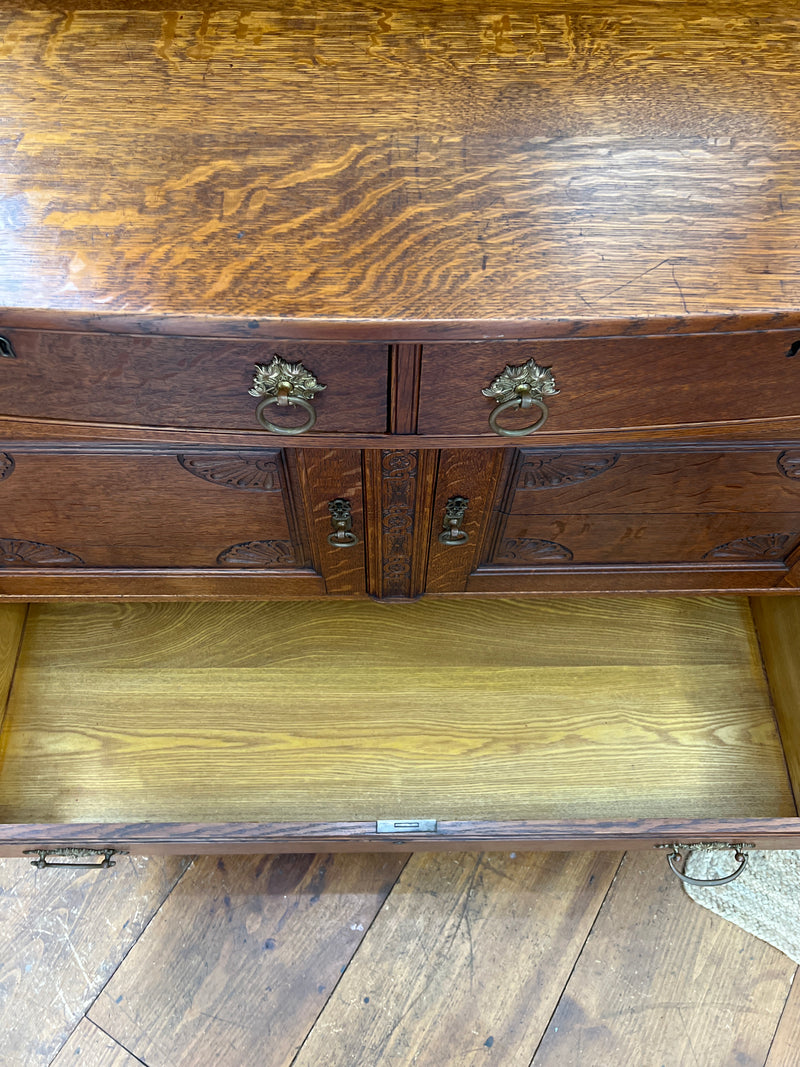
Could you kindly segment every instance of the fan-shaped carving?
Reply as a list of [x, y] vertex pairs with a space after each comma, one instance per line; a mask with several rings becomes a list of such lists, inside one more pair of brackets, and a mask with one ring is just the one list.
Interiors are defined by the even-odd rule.
[[297, 562], [294, 557], [291, 542], [284, 540], [266, 540], [264, 541], [253, 541], [236, 544], [222, 551], [217, 558], [218, 564], [255, 567], [280, 567], [293, 565]]
[[562, 454], [532, 454], [523, 453], [524, 459], [520, 467], [517, 488], [525, 490], [537, 490], [567, 486], [595, 477], [612, 468], [619, 461], [619, 454], [582, 455]]
[[280, 491], [280, 479], [276, 451], [268, 454], [251, 455], [241, 454], [179, 455], [177, 460], [190, 473], [204, 480], [229, 488], [248, 491]]
[[705, 554], [703, 558], [708, 559], [739, 561], [772, 560], [782, 561], [786, 556], [789, 544], [799, 536], [797, 532], [789, 533], [776, 533], [739, 538], [715, 547]]
[[519, 539], [508, 539], [503, 542], [495, 561], [513, 563], [532, 563], [565, 562], [573, 559], [573, 554], [567, 547], [555, 542], [541, 539], [523, 538]]
[[800, 450], [788, 450], [783, 452], [778, 456], [777, 463], [778, 468], [784, 476], [793, 479], [800, 479]]
[[70, 552], [51, 545], [24, 540], [14, 539], [0, 539], [0, 566], [6, 567], [23, 566], [78, 566], [83, 565], [84, 561], [76, 555]]
[[1, 480], [9, 476], [13, 471], [15, 466], [15, 462], [12, 456], [6, 453], [0, 453], [0, 480]]

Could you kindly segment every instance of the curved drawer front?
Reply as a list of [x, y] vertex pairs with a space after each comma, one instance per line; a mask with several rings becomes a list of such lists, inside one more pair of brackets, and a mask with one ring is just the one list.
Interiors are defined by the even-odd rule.
[[[800, 416], [800, 354], [794, 357], [793, 344], [800, 336], [795, 330], [754, 333], [514, 342], [434, 343], [424, 346], [419, 413], [420, 434], [495, 435], [488, 422], [499, 403], [481, 393], [509, 366], [520, 367], [530, 360], [551, 372], [557, 395], [545, 395], [542, 400], [548, 411], [547, 432], [586, 432], [613, 429], [653, 429], [684, 425]], [[541, 407], [513, 411], [513, 406], [498, 418], [499, 426], [516, 431], [540, 420]]]
[[[11, 348], [0, 361], [0, 415], [28, 418], [163, 427], [264, 431], [255, 416], [259, 400], [250, 395], [257, 365], [269, 365], [275, 355], [292, 364], [299, 362], [325, 387], [311, 401], [317, 416], [315, 432], [385, 432], [386, 426], [388, 347], [382, 344], [298, 343], [8, 330], [0, 329], [0, 334]], [[275, 424], [298, 426], [306, 417], [305, 410], [270, 406], [269, 417]]]

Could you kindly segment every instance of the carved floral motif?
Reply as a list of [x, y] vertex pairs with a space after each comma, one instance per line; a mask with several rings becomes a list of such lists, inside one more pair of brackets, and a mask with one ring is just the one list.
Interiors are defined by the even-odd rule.
[[296, 563], [291, 543], [285, 540], [265, 540], [263, 541], [252, 541], [236, 544], [222, 551], [217, 558], [217, 564], [262, 568], [291, 566]]
[[523, 451], [523, 460], [520, 465], [517, 488], [524, 490], [538, 490], [563, 487], [596, 477], [611, 469], [619, 461], [619, 454], [582, 455], [564, 454], [539, 454]]
[[573, 553], [567, 547], [555, 542], [541, 539], [528, 538], [508, 539], [503, 541], [494, 562], [503, 563], [527, 563], [534, 564], [556, 562], [565, 562], [573, 560]]
[[418, 456], [416, 451], [391, 450], [382, 452], [382, 568], [384, 596], [410, 596], [411, 563]]
[[280, 478], [277, 457], [279, 453], [275, 451], [265, 454], [235, 454], [181, 455], [177, 457], [179, 463], [190, 473], [202, 479], [224, 487], [247, 491], [280, 492]]
[[0, 567], [33, 566], [84, 566], [84, 561], [75, 554], [57, 547], [32, 541], [15, 539], [0, 539]]
[[798, 536], [798, 531], [788, 533], [776, 533], [739, 538], [717, 546], [706, 553], [703, 559], [710, 559], [734, 561], [783, 560], [787, 553], [788, 547]]
[[796, 479], [800, 480], [800, 450], [786, 450], [779, 455], [777, 459], [777, 465], [782, 474], [791, 479]]

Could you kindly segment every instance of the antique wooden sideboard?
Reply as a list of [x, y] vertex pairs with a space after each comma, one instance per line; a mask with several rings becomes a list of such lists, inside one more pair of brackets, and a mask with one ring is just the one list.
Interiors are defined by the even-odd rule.
[[340, 848], [653, 846], [710, 841], [795, 847], [800, 832], [793, 792], [800, 782], [800, 468], [800, 17], [790, 3], [531, 3], [442, 5], [406, 0], [391, 10], [365, 3], [251, 5], [16, 3], [0, 2], [0, 613], [1, 617], [0, 850], [103, 850], [242, 851]]

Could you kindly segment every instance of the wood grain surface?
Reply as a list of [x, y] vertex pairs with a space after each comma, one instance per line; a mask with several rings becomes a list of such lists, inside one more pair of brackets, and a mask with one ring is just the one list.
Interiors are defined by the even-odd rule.
[[577, 948], [587, 936], [620, 861], [620, 854], [509, 855], [507, 854], [413, 855], [361, 948], [329, 1000], [295, 1061], [296, 1067], [316, 1067], [320, 1064], [416, 1063], [421, 1067], [494, 1063], [509, 1067], [527, 1067], [567, 980]]
[[764, 1064], [796, 965], [775, 949], [703, 908], [686, 909], [684, 898], [662, 854], [627, 855], [533, 1060], [535, 1067], [577, 1067], [584, 1064], [634, 1063], [643, 1067], [681, 1065]]
[[653, 601], [519, 602], [428, 601], [388, 606], [358, 603], [32, 607], [3, 734], [0, 812], [7, 822], [318, 822], [421, 818], [450, 820], [782, 817], [796, 814], [747, 603], [739, 601]]
[[128, 1053], [125, 1049], [85, 1017], [75, 1029], [56, 1057], [51, 1061], [52, 1067], [74, 1067], [77, 1063], [81, 1067], [141, 1067], [142, 1061]]
[[[245, 1064], [289, 1064], [357, 949], [407, 861], [407, 856], [374, 854], [361, 856], [288, 856], [199, 860], [187, 874], [185, 883], [168, 901], [89, 1012], [89, 1017], [147, 1064], [216, 1064], [220, 1067], [241, 1067]], [[163, 968], [168, 968], [173, 980], [163, 981]], [[187, 943], [186, 930], [196, 931], [197, 936]]]
[[[53, 870], [33, 871], [28, 860], [0, 860], [0, 928], [4, 945], [0, 960], [0, 1022], [3, 1064], [31, 1067], [49, 1064], [180, 878], [188, 861], [174, 857], [135, 858], [119, 856], [116, 867], [104, 872]], [[111, 1060], [108, 1067], [122, 1067], [122, 1062]]]
[[798, 44], [800, 21], [793, 3], [722, 0], [709, 7], [627, 0], [611, 8], [583, 0], [561, 5], [512, 0], [499, 11], [475, 0], [444, 6], [409, 0], [384, 11], [363, 0], [320, 8], [300, 0], [275, 10], [234, 3], [218, 10], [187, 0], [178, 9], [163, 2], [24, 5], [7, 0], [0, 5], [3, 214], [6, 234], [0, 288], [7, 324], [53, 320], [147, 322], [147, 329], [252, 328], [279, 335], [297, 323], [376, 322], [380, 334], [393, 333], [392, 323], [524, 323], [562, 321], [555, 329], [655, 317], [680, 325], [688, 317], [761, 313], [764, 322], [798, 314], [800, 263], [795, 237], [800, 221], [796, 176], [800, 151]]
[[797, 658], [800, 645], [800, 601], [796, 597], [775, 599], [753, 597], [750, 602], [769, 683], [776, 716], [795, 797], [800, 798], [800, 715], [797, 708], [800, 703], [800, 663]]

